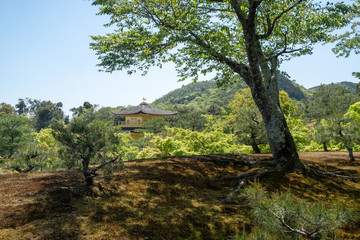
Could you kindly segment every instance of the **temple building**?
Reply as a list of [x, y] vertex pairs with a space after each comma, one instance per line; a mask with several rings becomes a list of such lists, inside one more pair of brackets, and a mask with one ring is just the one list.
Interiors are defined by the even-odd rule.
[[116, 112], [113, 112], [114, 115], [118, 117], [123, 117], [123, 121], [119, 121], [122, 128], [122, 130], [131, 131], [136, 131], [134, 130], [139, 129], [143, 128], [143, 124], [147, 121], [154, 118], [164, 117], [169, 116], [177, 114], [173, 112], [170, 112], [158, 109], [151, 106], [144, 101], [139, 105], [125, 110], [124, 110]]

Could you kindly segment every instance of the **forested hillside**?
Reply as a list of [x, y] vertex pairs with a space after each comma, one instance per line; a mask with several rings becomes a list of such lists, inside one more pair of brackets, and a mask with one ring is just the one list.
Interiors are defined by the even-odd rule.
[[[200, 81], [202, 82], [193, 83], [172, 91], [165, 95], [152, 102], [156, 105], [170, 105], [183, 104], [191, 108], [203, 108], [209, 106], [209, 103], [218, 105], [222, 107], [228, 104], [233, 100], [235, 93], [240, 91], [242, 89], [247, 87], [245, 83], [242, 82], [228, 86], [221, 87], [217, 87], [216, 83], [212, 81]], [[292, 99], [299, 100], [305, 99], [307, 94], [306, 89], [295, 83], [291, 81], [283, 75], [279, 75], [279, 81], [278, 85], [280, 90], [286, 91]]]
[[[215, 104], [222, 107], [230, 103], [233, 99], [236, 92], [240, 92], [240, 90], [247, 87], [245, 83], [241, 82], [230, 86], [218, 87], [214, 81], [202, 81], [194, 83], [184, 85], [180, 88], [174, 90], [155, 100], [152, 104], [165, 108], [176, 105], [184, 105], [193, 109], [203, 109], [209, 107], [209, 104]], [[283, 90], [293, 99], [299, 101], [312, 98], [313, 92], [318, 90], [320, 86], [317, 86], [307, 89], [296, 83], [290, 80], [280, 73], [278, 81], [279, 90]], [[356, 88], [356, 83], [345, 81], [328, 84], [322, 84], [322, 86], [344, 86], [354, 93]]]
[[[354, 93], [356, 89], [357, 84], [352, 82], [347, 81], [344, 81], [335, 83], [327, 84], [324, 85], [334, 86], [338, 86], [339, 85], [344, 86], [348, 89], [352, 91]], [[318, 90], [319, 86], [315, 86], [317, 87], [310, 88], [309, 90]]]

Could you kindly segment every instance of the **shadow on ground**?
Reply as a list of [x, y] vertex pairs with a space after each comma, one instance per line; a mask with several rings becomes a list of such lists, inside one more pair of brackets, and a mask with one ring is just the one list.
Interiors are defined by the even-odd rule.
[[[6, 239], [78, 239], [81, 234], [79, 225], [75, 219], [76, 218], [75, 209], [71, 204], [74, 199], [81, 198], [84, 186], [81, 178], [76, 172], [58, 172], [56, 173], [49, 172], [45, 173], [10, 174], [0, 175], [0, 187], [1, 195], [0, 199], [1, 203], [0, 210], [0, 230], [6, 229], [9, 234]], [[22, 236], [17, 236], [13, 230], [23, 228], [26, 234]]]

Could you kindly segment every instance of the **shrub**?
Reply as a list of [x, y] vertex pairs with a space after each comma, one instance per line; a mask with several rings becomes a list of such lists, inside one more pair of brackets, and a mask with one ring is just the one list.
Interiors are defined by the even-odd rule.
[[[249, 235], [250, 239], [264, 239], [262, 236], [266, 237], [265, 239], [299, 239], [303, 238], [316, 240], [329, 238], [334, 231], [353, 218], [353, 212], [340, 206], [329, 206], [321, 202], [312, 203], [297, 198], [288, 192], [286, 193], [275, 193], [270, 196], [258, 183], [245, 189], [244, 195], [252, 208], [252, 214], [262, 233], [262, 235], [258, 233], [258, 228]], [[243, 233], [240, 239], [246, 239]]]

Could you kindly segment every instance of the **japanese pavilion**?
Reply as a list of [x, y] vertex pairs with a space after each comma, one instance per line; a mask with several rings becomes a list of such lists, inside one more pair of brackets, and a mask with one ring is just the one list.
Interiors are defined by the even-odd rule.
[[119, 124], [122, 128], [122, 130], [131, 131], [135, 131], [136, 129], [140, 129], [142, 128], [144, 123], [149, 120], [155, 118], [164, 117], [174, 115], [177, 113], [161, 110], [153, 107], [146, 103], [144, 98], [144, 100], [140, 105], [124, 110], [116, 112], [113, 112], [114, 115], [118, 117], [123, 117], [125, 121], [120, 121], [120, 124]]

